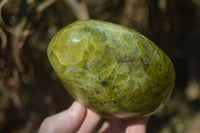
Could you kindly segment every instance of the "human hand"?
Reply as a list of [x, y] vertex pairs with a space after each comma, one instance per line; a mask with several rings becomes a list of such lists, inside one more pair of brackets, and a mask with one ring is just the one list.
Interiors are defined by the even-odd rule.
[[[78, 102], [74, 102], [71, 107], [67, 110], [59, 113], [55, 115], [48, 117], [43, 121], [39, 130], [39, 133], [91, 133], [95, 131], [97, 127], [101, 120], [101, 117], [95, 113], [79, 104]], [[101, 128], [98, 131], [98, 133], [145, 133], [146, 131], [146, 124], [148, 120], [148, 118], [139, 118], [135, 119], [129, 120], [109, 119], [104, 121]]]

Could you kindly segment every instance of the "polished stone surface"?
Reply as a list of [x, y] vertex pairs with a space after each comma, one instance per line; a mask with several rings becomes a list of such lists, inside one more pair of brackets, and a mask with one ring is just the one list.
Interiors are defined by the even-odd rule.
[[94, 20], [86, 20], [84, 21], [77, 21], [67, 26], [58, 32], [52, 39], [48, 48], [48, 56], [51, 64], [64, 86], [72, 96], [84, 105], [103, 116], [108, 117], [113, 117], [122, 118], [144, 116], [150, 115], [166, 104], [173, 89], [175, 77], [174, 67], [172, 63], [165, 53], [160, 50], [154, 43], [139, 33], [131, 29], [116, 24]]

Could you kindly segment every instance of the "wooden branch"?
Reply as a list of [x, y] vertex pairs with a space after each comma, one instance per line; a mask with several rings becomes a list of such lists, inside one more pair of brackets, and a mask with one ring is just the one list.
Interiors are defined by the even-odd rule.
[[6, 48], [7, 44], [7, 37], [5, 33], [1, 27], [0, 28], [0, 34], [1, 42], [1, 46], [3, 50]]
[[36, 12], [42, 12], [43, 11], [57, 1], [58, 0], [47, 0], [45, 1], [40, 4], [39, 5], [36, 10]]
[[69, 4], [72, 8], [76, 15], [77, 19], [82, 20], [89, 19], [89, 17], [90, 19], [88, 10], [87, 6], [87, 2], [83, 0], [80, 2], [79, 2], [76, 0], [64, 0], [65, 2]]

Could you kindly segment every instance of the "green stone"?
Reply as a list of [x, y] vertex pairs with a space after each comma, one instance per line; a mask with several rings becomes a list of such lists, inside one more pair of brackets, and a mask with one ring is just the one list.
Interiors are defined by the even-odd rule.
[[175, 71], [172, 63], [165, 53], [160, 49], [151, 41], [136, 31], [119, 25], [107, 22], [94, 20], [84, 20], [75, 22], [65, 27], [56, 34], [51, 41], [48, 50], [48, 56], [51, 64], [60, 80], [64, 86], [72, 96], [85, 106], [104, 117], [115, 118], [125, 118], [145, 116], [151, 115], [166, 104], [172, 92], [175, 79]]

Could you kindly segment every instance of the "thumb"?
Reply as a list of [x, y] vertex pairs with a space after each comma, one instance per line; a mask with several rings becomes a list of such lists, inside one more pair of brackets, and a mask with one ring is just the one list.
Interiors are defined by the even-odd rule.
[[39, 130], [39, 133], [73, 133], [77, 131], [80, 127], [82, 123], [85, 118], [87, 110], [86, 109], [86, 108], [81, 105], [77, 102], [74, 102], [71, 107], [67, 110], [52, 116], [48, 117], [43, 121], [41, 126]]

